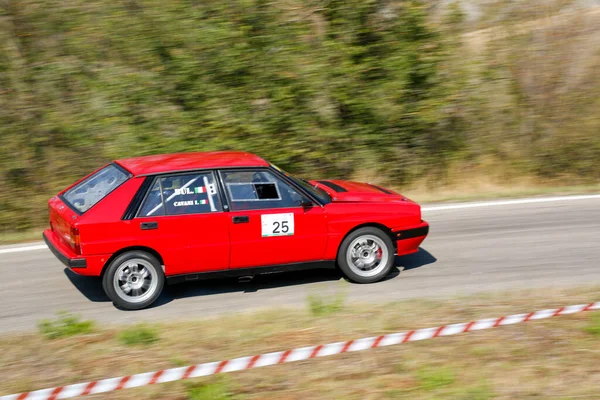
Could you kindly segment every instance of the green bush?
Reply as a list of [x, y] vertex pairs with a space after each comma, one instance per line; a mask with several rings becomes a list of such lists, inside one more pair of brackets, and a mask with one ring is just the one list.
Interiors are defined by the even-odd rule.
[[591, 314], [590, 319], [587, 325], [584, 329], [586, 332], [592, 335], [600, 337], [600, 313], [595, 313]]
[[64, 312], [58, 312], [56, 320], [43, 320], [37, 324], [41, 334], [50, 339], [54, 339], [58, 338], [91, 333], [94, 329], [94, 322], [90, 320], [81, 321], [79, 316], [74, 315]]
[[118, 334], [118, 340], [125, 345], [131, 346], [132, 345], [147, 345], [152, 344], [158, 341], [159, 337], [155, 329], [145, 324], [139, 324], [127, 328]]
[[346, 295], [342, 292], [340, 292], [333, 296], [315, 295], [309, 295], [307, 298], [310, 311], [313, 316], [323, 316], [335, 313], [340, 311], [343, 307]]
[[455, 382], [455, 376], [452, 370], [447, 368], [439, 367], [432, 368], [431, 367], [420, 369], [417, 373], [417, 377], [421, 388], [429, 391], [448, 386]]
[[170, 363], [176, 366], [181, 367], [189, 365], [189, 362], [185, 359], [181, 357], [177, 356], [173, 356], [175, 357], [171, 357], [169, 360]]
[[188, 389], [188, 400], [228, 400], [233, 398], [225, 382], [221, 381], [216, 382], [198, 386], [193, 386]]
[[[585, 23], [570, 23], [568, 37], [552, 34], [551, 24], [530, 40], [523, 40], [531, 33], [503, 34], [527, 28], [523, 22], [552, 16], [538, 13], [568, 5], [562, 0], [535, 0], [514, 4], [496, 0], [473, 22], [457, 0], [439, 19], [443, 6], [433, 7], [425, 0], [314, 0], [141, 1], [96, 0], [93, 7], [80, 0], [4, 0], [0, 4], [0, 231], [25, 230], [47, 224], [46, 200], [83, 175], [115, 158], [166, 152], [239, 149], [258, 153], [281, 167], [310, 178], [380, 177], [397, 186], [428, 175], [432, 182], [443, 182], [451, 163], [464, 166], [464, 175], [490, 158], [516, 170], [515, 175], [562, 176], [591, 180], [600, 178], [600, 129], [598, 64], [593, 51], [572, 56], [577, 43], [593, 39]], [[500, 34], [477, 36], [481, 24]], [[464, 30], [471, 34], [482, 46], [470, 47]]]
[[79, 1], [8, 0], [0, 4], [6, 30], [0, 28], [0, 161], [0, 229], [26, 229], [46, 222], [45, 201], [74, 180], [114, 158], [165, 152], [238, 149], [256, 152], [284, 168], [310, 176], [346, 177], [360, 167], [357, 159], [371, 159], [394, 179], [403, 180], [423, 169], [413, 169], [444, 156], [437, 148], [442, 144], [454, 147], [459, 141], [447, 118], [449, 112], [438, 112], [448, 100], [439, 78], [439, 65], [443, 60], [439, 32], [427, 20], [427, 9], [420, 1], [399, 0], [389, 17], [381, 18], [381, 2], [360, 0], [329, 1], [315, 8], [313, 2], [299, 1], [293, 14], [286, 2], [265, 0], [128, 2], [101, 0], [92, 9]]

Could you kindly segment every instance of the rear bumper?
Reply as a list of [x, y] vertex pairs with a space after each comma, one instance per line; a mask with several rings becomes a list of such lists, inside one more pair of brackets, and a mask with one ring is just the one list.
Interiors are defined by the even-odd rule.
[[66, 266], [72, 269], [80, 269], [87, 268], [87, 262], [85, 258], [74, 257], [65, 246], [58, 242], [54, 234], [51, 230], [46, 230], [43, 234], [44, 241], [48, 247], [58, 260], [59, 260]]
[[426, 221], [422, 221], [420, 225], [410, 228], [393, 231], [396, 241], [397, 255], [404, 255], [414, 253], [418, 251], [420, 245], [425, 239], [429, 231], [429, 225]]

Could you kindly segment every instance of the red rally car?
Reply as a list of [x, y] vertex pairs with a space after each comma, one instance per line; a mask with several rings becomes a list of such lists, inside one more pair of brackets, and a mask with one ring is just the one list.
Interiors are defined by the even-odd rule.
[[148, 156], [118, 160], [92, 173], [49, 200], [50, 226], [43, 234], [46, 243], [55, 256], [74, 272], [81, 275], [101, 277], [105, 293], [118, 306], [125, 309], [139, 309], [149, 306], [159, 297], [166, 279], [170, 282], [220, 276], [250, 277], [259, 274], [319, 267], [338, 267], [349, 280], [359, 283], [375, 282], [385, 277], [393, 266], [395, 254], [402, 255], [416, 252], [428, 233], [429, 226], [421, 217], [420, 206], [396, 192], [370, 184], [335, 180], [305, 181], [285, 172], [255, 155], [243, 152], [205, 152]]

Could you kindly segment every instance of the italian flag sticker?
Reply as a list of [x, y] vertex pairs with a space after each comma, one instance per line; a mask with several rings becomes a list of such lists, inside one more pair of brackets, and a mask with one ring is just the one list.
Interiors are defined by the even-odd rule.
[[207, 200], [199, 200], [199, 203], [203, 205], [207, 204]]
[[199, 193], [206, 193], [206, 188], [204, 187], [195, 187], [194, 189], [194, 193], [198, 194]]

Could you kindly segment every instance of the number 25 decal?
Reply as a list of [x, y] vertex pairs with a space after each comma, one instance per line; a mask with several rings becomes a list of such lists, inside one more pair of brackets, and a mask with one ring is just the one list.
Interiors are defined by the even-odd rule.
[[271, 231], [275, 234], [284, 233], [282, 234], [287, 234], [289, 231], [289, 226], [287, 221], [281, 221], [283, 222], [275, 221], [273, 223], [274, 229]]
[[284, 214], [265, 214], [261, 215], [261, 228], [262, 237], [285, 236], [289, 236], [294, 235], [294, 213], [286, 213]]

